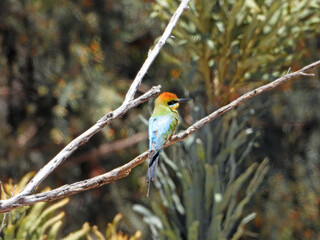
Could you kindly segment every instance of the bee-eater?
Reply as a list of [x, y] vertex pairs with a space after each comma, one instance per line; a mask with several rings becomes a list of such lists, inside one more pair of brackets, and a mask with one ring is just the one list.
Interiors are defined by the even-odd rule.
[[179, 115], [177, 109], [179, 107], [179, 103], [191, 100], [189, 99], [179, 99], [175, 94], [167, 92], [163, 92], [155, 101], [154, 109], [152, 115], [149, 120], [149, 157], [148, 155], [149, 162], [149, 166], [148, 171], [146, 177], [146, 182], [148, 185], [147, 196], [149, 196], [150, 183], [155, 179], [157, 166], [160, 153], [165, 145], [172, 136], [177, 128], [179, 119]]

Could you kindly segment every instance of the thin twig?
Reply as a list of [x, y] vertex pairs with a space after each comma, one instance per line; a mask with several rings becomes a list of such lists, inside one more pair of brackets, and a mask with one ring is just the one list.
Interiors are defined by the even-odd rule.
[[150, 50], [148, 56], [131, 85], [127, 93], [124, 101], [120, 107], [104, 116], [93, 126], [71, 142], [41, 169], [37, 173], [20, 193], [4, 202], [0, 200], [0, 209], [6, 209], [10, 206], [14, 207], [20, 206], [20, 202], [23, 202], [26, 196], [32, 194], [42, 181], [60, 165], [80, 146], [85, 143], [94, 135], [100, 131], [107, 125], [124, 114], [130, 109], [146, 101], [156, 94], [160, 92], [160, 86], [154, 87], [137, 99], [134, 99], [135, 94], [144, 76], [152, 63], [167, 40], [182, 13], [187, 7], [189, 0], [182, 0], [178, 8], [175, 12], [158, 42], [152, 50]]
[[[72, 195], [89, 189], [96, 188], [101, 186], [118, 180], [129, 175], [130, 171], [135, 167], [147, 160], [148, 150], [126, 164], [104, 174], [86, 180], [63, 186], [47, 192], [25, 196], [15, 201], [11, 199], [0, 201], [0, 212], [5, 212], [21, 206], [30, 205], [42, 201], [52, 201]], [[285, 75], [270, 83], [255, 89], [243, 95], [225, 106], [220, 108], [214, 112], [198, 121], [187, 129], [173, 136], [170, 142], [164, 147], [166, 147], [176, 142], [181, 141], [197, 130], [217, 117], [229, 111], [243, 102], [257, 95], [275, 88], [291, 79], [301, 76], [314, 76], [305, 72], [320, 66], [320, 60], [319, 60], [295, 72]]]
[[7, 214], [8, 216], [9, 212], [5, 212], [4, 214], [0, 228], [0, 232], [1, 234], [2, 230], [6, 225], [5, 221], [6, 223]]
[[126, 97], [124, 103], [126, 103], [132, 100], [138, 88], [141, 83], [142, 79], [147, 72], [147, 71], [152, 63], [167, 40], [170, 37], [171, 33], [177, 22], [182, 13], [187, 7], [189, 0], [182, 0], [179, 6], [171, 18], [170, 21], [167, 26], [159, 40], [152, 50], [148, 51], [148, 56], [146, 60], [135, 78], [126, 95]]
[[14, 197], [19, 198], [33, 193], [39, 184], [61, 164], [80, 146], [85, 143], [94, 135], [107, 125], [124, 114], [130, 109], [147, 100], [153, 96], [160, 91], [160, 86], [154, 87], [147, 93], [135, 100], [133, 100], [136, 92], [144, 76], [151, 64], [170, 35], [179, 18], [183, 11], [187, 6], [189, 0], [183, 0], [174, 14], [157, 44], [155, 45], [154, 49], [150, 50], [148, 56], [131, 85], [127, 93], [124, 101], [121, 106], [112, 112], [108, 113], [102, 118], [93, 126], [75, 139], [70, 143], [57, 155], [36, 174], [35, 176], [19, 194]]
[[317, 67], [320, 66], [320, 60], [313, 63], [295, 72], [287, 74], [277, 79], [270, 83], [257, 88], [241, 96], [235, 100], [225, 106], [220, 108], [214, 112], [202, 119], [197, 122], [184, 131], [172, 137], [171, 141], [166, 145], [170, 145], [187, 137], [191, 134], [196, 131], [210, 121], [223, 114], [229, 111], [233, 108], [239, 105], [243, 102], [257, 95], [275, 88], [291, 79], [295, 78], [299, 76], [314, 76], [314, 74], [309, 74], [305, 72]]
[[[5, 221], [6, 222], [7, 215], [8, 217], [9, 212], [5, 212], [4, 214], [0, 228], [0, 232], [1, 234], [2, 230], [6, 225]], [[14, 195], [15, 190], [17, 189], [17, 185], [15, 185], [14, 188], [11, 193], [11, 197], [15, 196]], [[1, 185], [3, 184], [1, 183], [0, 183]]]
[[33, 193], [38, 185], [53, 171], [61, 164], [80, 146], [85, 143], [94, 135], [100, 131], [114, 120], [122, 116], [129, 110], [146, 101], [152, 97], [160, 92], [161, 85], [154, 87], [140, 97], [121, 106], [112, 112], [110, 112], [103, 117], [94, 125], [82, 134], [72, 141], [57, 155], [51, 160], [41, 169], [37, 173], [20, 193], [13, 198], [19, 198]]

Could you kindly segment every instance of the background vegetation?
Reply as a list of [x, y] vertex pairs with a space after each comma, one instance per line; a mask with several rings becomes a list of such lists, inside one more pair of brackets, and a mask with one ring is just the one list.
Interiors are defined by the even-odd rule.
[[[320, 211], [319, 158], [320, 154], [319, 71], [315, 77], [288, 83], [280, 89], [254, 98], [235, 110], [208, 125], [184, 141], [168, 148], [161, 157], [159, 178], [152, 189], [150, 199], [145, 198], [146, 187], [144, 181], [146, 165], [136, 168], [129, 177], [118, 182], [71, 197], [68, 204], [51, 205], [51, 215], [38, 225], [37, 231], [29, 228], [28, 233], [38, 239], [45, 234], [57, 234], [61, 237], [93, 225], [105, 230], [108, 222], [112, 222], [118, 212], [124, 215], [118, 227], [125, 233], [146, 239], [154, 238], [169, 239], [315, 239], [320, 237], [319, 217]], [[128, 87], [144, 60], [149, 49], [159, 35], [180, 2], [173, 0], [135, 1], [63, 0], [2, 0], [0, 5], [0, 177], [2, 182], [18, 183], [27, 172], [38, 170], [67, 143], [94, 123], [101, 116], [121, 103]], [[163, 90], [176, 92], [179, 96], [192, 98], [194, 102], [181, 109], [181, 128], [185, 128], [193, 122], [254, 87], [271, 81], [288, 71], [289, 66], [293, 70], [318, 59], [320, 43], [320, 4], [318, 0], [224, 0], [190, 0], [190, 9], [184, 13], [164, 50], [150, 69], [139, 90], [140, 94], [153, 85], [161, 84]], [[131, 111], [121, 119], [114, 122], [77, 151], [64, 165], [42, 184], [51, 188], [94, 176], [121, 165], [147, 149], [146, 123], [153, 106], [151, 102]], [[36, 215], [36, 206], [12, 212], [2, 233], [3, 238], [9, 237], [9, 223], [14, 224], [15, 234], [19, 234], [24, 217], [44, 215], [49, 207], [43, 205]], [[90, 151], [98, 147], [107, 147], [115, 140], [118, 147], [100, 156], [90, 155]], [[121, 147], [121, 139], [130, 139], [130, 146]], [[116, 232], [119, 216], [109, 230]], [[5, 191], [8, 196], [13, 192], [13, 185]], [[63, 206], [66, 214], [62, 216], [59, 212]], [[59, 223], [63, 217], [68, 224]], [[57, 222], [61, 225], [52, 230]]]

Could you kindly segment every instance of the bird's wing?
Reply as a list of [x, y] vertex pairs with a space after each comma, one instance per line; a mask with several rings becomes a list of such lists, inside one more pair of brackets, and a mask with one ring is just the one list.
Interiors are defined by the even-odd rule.
[[149, 120], [149, 150], [156, 152], [163, 148], [163, 147], [167, 141], [173, 134], [175, 130], [177, 124], [176, 120], [172, 114], [167, 114], [162, 116], [152, 117]]

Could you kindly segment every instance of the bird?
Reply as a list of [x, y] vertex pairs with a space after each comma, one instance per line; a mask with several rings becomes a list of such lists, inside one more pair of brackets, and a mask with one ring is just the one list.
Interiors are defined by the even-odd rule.
[[148, 157], [149, 161], [149, 165], [145, 181], [148, 185], [147, 193], [147, 197], [149, 197], [150, 183], [155, 180], [156, 175], [156, 171], [160, 153], [163, 149], [166, 144], [170, 139], [173, 135], [177, 128], [179, 120], [179, 115], [177, 110], [180, 103], [185, 102], [191, 100], [186, 98], [178, 98], [176, 94], [168, 92], [162, 92], [155, 101], [154, 109], [152, 114], [149, 120], [149, 126], [148, 130], [149, 138], [149, 152]]

